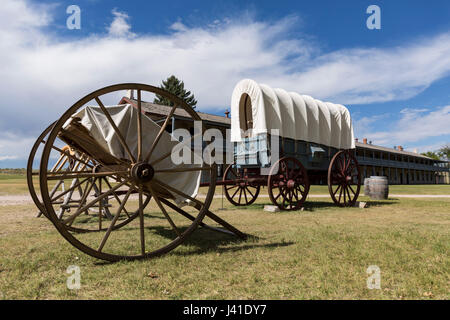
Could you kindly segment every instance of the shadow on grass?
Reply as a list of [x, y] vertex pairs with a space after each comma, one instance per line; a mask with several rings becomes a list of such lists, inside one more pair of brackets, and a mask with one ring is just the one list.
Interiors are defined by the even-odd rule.
[[[261, 244], [255, 243], [262, 238], [251, 235], [247, 235], [247, 239], [241, 239], [235, 236], [199, 227], [179, 245], [182, 246], [191, 247], [186, 251], [176, 250], [165, 253], [180, 256], [185, 256], [198, 255], [212, 252], [217, 253], [234, 252], [259, 248], [270, 248], [285, 247], [295, 243], [291, 241], [287, 242], [286, 241], [280, 242]], [[174, 231], [169, 228], [161, 226], [153, 226], [145, 228], [148, 230], [171, 241], [175, 239]], [[116, 263], [117, 262], [99, 261], [93, 263], [96, 265], [107, 265]], [[181, 232], [184, 232], [188, 227], [181, 227], [177, 229]], [[166, 254], [163, 254], [158, 257], [164, 256]]]
[[[334, 202], [324, 201], [306, 201], [303, 206], [305, 211], [314, 211], [322, 209], [332, 208], [344, 210], [350, 207], [341, 207], [337, 206]], [[391, 199], [383, 201], [376, 201], [368, 200], [366, 201], [369, 207], [372, 206], [379, 206], [392, 205], [397, 203], [398, 199]], [[246, 207], [246, 210], [263, 210], [265, 205], [274, 205], [270, 202], [266, 202], [264, 203], [259, 203], [250, 205]], [[292, 213], [296, 212], [301, 213], [301, 209], [294, 211], [281, 211], [281, 213]], [[242, 210], [244, 207], [237, 207], [237, 210]], [[276, 212], [273, 214], [280, 214], [280, 212]]]
[[[235, 236], [214, 231], [200, 227], [189, 236], [182, 245], [186, 246], [195, 247], [195, 249], [190, 249], [188, 252], [184, 251], [175, 251], [171, 254], [183, 256], [196, 255], [211, 252], [220, 253], [231, 252], [235, 252], [244, 250], [248, 250], [256, 248], [266, 248], [288, 246], [294, 244], [294, 242], [281, 242], [261, 244], [255, 243], [262, 238], [251, 235], [247, 235], [247, 239], [241, 239]], [[153, 230], [163, 237], [172, 238], [173, 236], [173, 231], [167, 228], [158, 227]]]

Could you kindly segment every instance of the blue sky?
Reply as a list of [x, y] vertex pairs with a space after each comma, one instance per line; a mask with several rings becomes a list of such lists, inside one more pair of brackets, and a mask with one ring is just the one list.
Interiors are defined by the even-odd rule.
[[[374, 143], [386, 146], [403, 145], [409, 150], [427, 151], [436, 149], [450, 141], [450, 2], [442, 0], [424, 1], [194, 1], [109, 1], [103, 0], [60, 1], [4, 0], [0, 9], [0, 90], [2, 117], [0, 121], [0, 167], [24, 167], [28, 151], [38, 134], [70, 105], [89, 92], [109, 84], [132, 81], [157, 84], [172, 73], [183, 79], [187, 87], [195, 93], [199, 110], [222, 115], [229, 104], [233, 87], [241, 78], [251, 78], [259, 82], [346, 105], [352, 114], [356, 138], [366, 137]], [[76, 3], [81, 9], [81, 30], [69, 30], [66, 26], [66, 7]], [[370, 30], [366, 27], [367, 7], [373, 3], [381, 7], [381, 30]]]

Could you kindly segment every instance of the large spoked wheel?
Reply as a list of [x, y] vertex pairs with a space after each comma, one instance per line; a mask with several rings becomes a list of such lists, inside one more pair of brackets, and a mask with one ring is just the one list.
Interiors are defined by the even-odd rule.
[[[85, 253], [97, 258], [112, 261], [127, 259], [149, 258], [169, 252], [182, 243], [200, 224], [208, 210], [214, 194], [217, 170], [215, 164], [173, 165], [171, 158], [172, 150], [167, 151], [170, 146], [179, 145], [178, 141], [174, 143], [166, 129], [177, 108], [184, 110], [193, 121], [202, 121], [196, 112], [182, 100], [160, 88], [142, 84], [127, 83], [110, 86], [93, 92], [81, 99], [68, 109], [55, 124], [48, 136], [41, 158], [39, 176], [42, 200], [48, 216], [62, 236], [74, 246]], [[90, 132], [80, 123], [80, 113], [87, 105], [95, 105], [93, 112], [108, 122], [101, 127], [115, 137], [114, 144], [124, 152], [121, 156], [114, 155], [111, 149], [99, 145]], [[54, 181], [79, 179], [77, 183], [64, 191], [66, 194], [81, 187], [80, 205], [62, 217], [57, 215], [58, 205], [55, 200], [62, 197], [63, 193], [50, 195]], [[142, 113], [142, 98], [143, 94], [148, 95], [158, 94], [172, 101], [173, 105], [165, 118], [155, 123]], [[129, 102], [134, 107], [126, 127], [117, 124], [118, 120], [113, 108], [106, 107], [101, 100], [110, 101], [125, 93], [128, 89], [137, 92], [137, 99]], [[49, 169], [60, 155], [61, 145], [69, 145], [71, 149], [70, 158], [83, 165], [83, 169], [75, 169], [53, 172]], [[194, 198], [195, 193], [187, 191], [183, 187], [200, 181], [200, 174], [209, 175], [210, 183], [206, 198], [203, 202]], [[70, 228], [80, 228], [99, 231], [93, 232], [75, 233]], [[112, 214], [112, 220], [105, 219], [104, 213], [107, 208]], [[172, 182], [192, 175], [197, 179], [186, 179], [179, 184]], [[191, 145], [183, 140], [183, 150], [187, 149], [192, 152]], [[132, 222], [119, 229], [115, 227], [128, 220]], [[144, 123], [155, 130], [143, 132]], [[132, 219], [135, 211], [139, 219]], [[187, 202], [189, 206], [179, 207]], [[88, 156], [89, 162], [82, 156]]]
[[361, 179], [360, 169], [357, 161], [353, 154], [346, 150], [342, 150], [335, 154], [330, 163], [328, 171], [328, 184], [329, 192], [333, 201], [340, 206], [353, 206], [357, 200], [360, 191]]
[[244, 206], [252, 204], [257, 198], [260, 191], [260, 185], [250, 183], [243, 168], [237, 168], [232, 164], [227, 167], [224, 173], [223, 180], [223, 186], [225, 195], [229, 202], [236, 206]]
[[[67, 185], [68, 179], [55, 180], [52, 186], [50, 193], [51, 200], [54, 206], [58, 208], [57, 215], [60, 220], [64, 218], [64, 215], [70, 213], [71, 209], [78, 208], [86, 204], [86, 198], [82, 203], [83, 195], [83, 185], [78, 178], [74, 178], [70, 181], [70, 185]], [[29, 192], [32, 199], [39, 211], [38, 218], [42, 213], [45, 217], [49, 218], [46, 212], [45, 206], [37, 190], [39, 186], [39, 168], [35, 169], [36, 155], [40, 153], [44, 147], [48, 135], [56, 122], [54, 122], [42, 132], [31, 149], [27, 164], [27, 183]], [[58, 159], [50, 170], [52, 174], [78, 170], [83, 170], [87, 167], [86, 173], [96, 166], [96, 162], [84, 155], [74, 155], [73, 149], [68, 146], [60, 148], [53, 146], [56, 151], [59, 152]], [[106, 229], [91, 228], [87, 225], [80, 225], [80, 227], [76, 227], [68, 225], [67, 230], [74, 232], [78, 232], [105, 231]], [[127, 213], [127, 218], [114, 225], [114, 229], [120, 228], [127, 224], [137, 217], [138, 211]], [[103, 199], [104, 208], [101, 213], [104, 218], [111, 220], [112, 216], [108, 208], [108, 198]], [[93, 186], [93, 190], [99, 191], [98, 187], [101, 180], [107, 183], [106, 178], [101, 178], [96, 181]], [[145, 206], [149, 202], [150, 198], [146, 198]], [[78, 156], [85, 164], [78, 161]], [[98, 210], [96, 214], [100, 214]]]
[[296, 210], [300, 208], [305, 201], [309, 191], [310, 185], [306, 169], [304, 167], [298, 159], [290, 157], [286, 157], [279, 160], [272, 166], [268, 180], [268, 189], [269, 197], [273, 204], [278, 206], [282, 210]]
[[36, 188], [40, 182], [34, 178], [39, 176], [39, 169], [35, 170], [34, 169], [35, 162], [38, 151], [42, 149], [45, 143], [45, 139], [53, 127], [54, 123], [53, 123], [45, 129], [39, 136], [31, 149], [27, 163], [27, 171], [26, 173], [28, 190], [33, 201], [39, 211], [38, 216], [42, 214], [47, 217], [47, 213], [46, 213], [44, 205], [37, 192], [36, 193]]

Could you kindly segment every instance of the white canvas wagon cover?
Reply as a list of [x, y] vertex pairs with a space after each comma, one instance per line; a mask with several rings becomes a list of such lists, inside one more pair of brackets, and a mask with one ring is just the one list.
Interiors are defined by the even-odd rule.
[[347, 108], [342, 105], [329, 102], [323, 102], [307, 95], [303, 95], [293, 92], [288, 92], [282, 89], [274, 89], [264, 84], [259, 84], [249, 79], [243, 79], [236, 85], [232, 94], [231, 105], [231, 141], [236, 142], [242, 141], [244, 137], [242, 130], [250, 129], [250, 137], [265, 133], [271, 133], [271, 129], [278, 129], [280, 136], [293, 139], [316, 143], [340, 149], [350, 149], [355, 148], [354, 136], [350, 114]]
[[[129, 159], [127, 152], [120, 142], [117, 134], [100, 107], [96, 106], [86, 106], [73, 116], [80, 118], [80, 122], [89, 132], [100, 147], [118, 159]], [[155, 173], [155, 178], [172, 187], [179, 190], [192, 197], [196, 197], [200, 183], [201, 171], [171, 172], [157, 172], [158, 170], [167, 169], [199, 167], [199, 165], [193, 164], [175, 164], [170, 155], [163, 160], [154, 165]], [[138, 137], [137, 122], [138, 110], [129, 104], [106, 107], [110, 115], [120, 132], [134, 157], [137, 158], [137, 143]], [[142, 118], [142, 137], [143, 155], [146, 156], [161, 127], [143, 113]], [[149, 160], [149, 164], [162, 156], [173, 151], [176, 145], [181, 144], [177, 141], [174, 141], [169, 133], [164, 131]], [[177, 203], [180, 204], [187, 199], [175, 193], [171, 192]], [[70, 124], [71, 119], [63, 126], [65, 127]]]

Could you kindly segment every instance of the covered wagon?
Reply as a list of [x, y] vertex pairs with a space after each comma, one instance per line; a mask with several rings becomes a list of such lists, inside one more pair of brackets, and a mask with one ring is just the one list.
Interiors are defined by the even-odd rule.
[[294, 210], [300, 208], [307, 197], [311, 184], [315, 183], [319, 184], [327, 182], [331, 197], [338, 206], [349, 206], [355, 203], [359, 195], [361, 180], [358, 164], [354, 154], [355, 145], [351, 118], [348, 109], [343, 105], [320, 101], [309, 96], [270, 87], [248, 79], [239, 82], [234, 89], [231, 101], [231, 139], [234, 145], [234, 163], [226, 168], [223, 179], [224, 191], [228, 200], [235, 205], [248, 205], [255, 201], [262, 186], [267, 186], [270, 200], [282, 210]]

